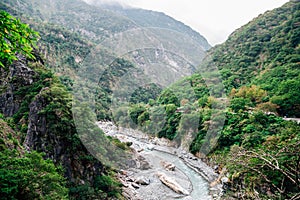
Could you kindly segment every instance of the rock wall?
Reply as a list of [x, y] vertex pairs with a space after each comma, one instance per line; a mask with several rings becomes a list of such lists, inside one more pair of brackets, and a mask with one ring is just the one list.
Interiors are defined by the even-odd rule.
[[27, 62], [25, 58], [20, 56], [18, 56], [19, 60], [14, 62], [9, 68], [10, 69], [5, 69], [0, 67], [0, 104], [1, 112], [5, 115], [3, 116], [9, 117], [13, 116], [18, 110], [20, 106], [22, 99], [22, 98], [17, 97], [19, 96], [14, 94], [22, 87], [32, 84], [34, 80], [34, 77], [36, 74], [33, 70], [28, 67], [27, 66]]
[[[72, 114], [63, 116], [68, 119], [65, 126], [69, 128], [66, 132], [54, 129], [57, 124], [50, 124], [54, 121], [50, 119], [51, 115], [43, 114], [41, 113], [51, 101], [51, 97], [47, 96], [47, 92], [51, 89], [51, 85], [48, 87], [42, 87], [30, 101], [27, 108], [24, 110], [20, 110], [23, 101], [27, 98], [26, 96], [35, 83], [41, 78], [39, 72], [28, 66], [35, 65], [42, 65], [42, 62], [34, 62], [26, 60], [25, 58], [20, 56], [18, 60], [13, 63], [8, 69], [0, 68], [0, 112], [6, 117], [11, 117], [15, 120], [14, 116], [17, 112], [21, 117], [20, 121], [16, 122], [18, 127], [27, 126], [28, 128], [22, 133], [26, 135], [21, 142], [27, 151], [34, 150], [45, 153], [45, 157], [53, 160], [55, 164], [61, 164], [65, 171], [65, 175], [71, 183], [75, 184], [75, 185], [88, 183], [93, 184], [94, 178], [102, 173], [104, 168], [102, 164], [91, 156], [81, 142], [77, 135], [75, 127], [72, 118]], [[56, 115], [57, 122], [60, 123], [60, 116]], [[72, 113], [69, 108], [68, 113]]]

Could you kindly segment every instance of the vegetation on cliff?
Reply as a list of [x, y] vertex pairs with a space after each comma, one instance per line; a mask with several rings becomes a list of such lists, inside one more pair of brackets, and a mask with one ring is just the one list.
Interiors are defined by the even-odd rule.
[[[131, 94], [127, 90], [119, 92], [130, 98], [126, 104], [121, 104], [113, 93], [114, 86], [121, 77], [137, 66], [124, 59], [115, 59], [113, 55], [102, 48], [98, 57], [92, 56], [96, 41], [100, 41], [108, 35], [121, 32], [137, 26], [109, 13], [110, 19], [102, 24], [109, 32], [96, 28], [107, 11], [103, 11], [95, 26], [90, 27], [85, 22], [83, 29], [77, 28], [84, 18], [71, 18], [72, 15], [51, 15], [39, 16], [39, 11], [33, 8], [30, 2], [22, 1], [23, 12], [34, 11], [34, 16], [51, 20], [55, 25], [23, 17], [41, 32], [41, 41], [43, 54], [48, 60], [47, 66], [55, 71], [60, 77], [47, 70], [36, 53], [36, 61], [30, 61], [21, 56], [13, 57], [16, 51], [8, 49], [3, 45], [1, 62], [8, 70], [1, 69], [1, 97], [0, 101], [5, 120], [11, 128], [5, 128], [6, 133], [10, 129], [19, 133], [14, 137], [7, 135], [1, 142], [1, 165], [6, 166], [12, 161], [16, 168], [20, 167], [19, 163], [36, 163], [49, 168], [31, 169], [23, 167], [26, 179], [35, 179], [42, 173], [50, 173], [46, 178], [55, 179], [57, 184], [43, 194], [38, 192], [44, 185], [28, 185], [31, 196], [54, 194], [65, 198], [68, 186], [70, 198], [102, 198], [119, 197], [120, 186], [113, 178], [113, 173], [90, 155], [82, 144], [76, 131], [71, 110], [72, 99], [70, 94], [75, 80], [91, 82], [83, 91], [93, 88], [96, 92], [96, 114], [99, 119], [112, 119], [120, 125], [138, 128], [148, 133], [173, 140], [182, 148], [191, 152], [213, 164], [218, 164], [228, 175], [229, 181], [226, 195], [247, 199], [297, 199], [300, 195], [300, 161], [299, 157], [300, 137], [300, 126], [294, 121], [285, 121], [283, 117], [300, 117], [299, 91], [300, 83], [299, 59], [300, 49], [299, 1], [293, 0], [279, 8], [265, 13], [234, 32], [225, 43], [211, 49], [203, 63], [199, 67], [201, 72], [185, 78], [163, 91], [155, 84], [140, 87]], [[10, 178], [14, 181], [14, 188], [2, 187], [5, 194], [20, 195], [25, 188], [18, 184], [19, 175], [2, 168], [1, 184], [8, 184]], [[30, 41], [21, 41], [25, 48], [9, 43], [20, 52], [32, 57]], [[17, 59], [11, 67], [21, 66], [26, 69], [21, 73], [29, 77], [11, 76], [12, 72], [8, 63]], [[214, 66], [219, 70], [224, 88], [212, 78], [218, 74], [213, 71]], [[79, 6], [71, 1], [67, 1], [72, 13], [77, 13]], [[18, 13], [8, 1], [0, 5], [10, 11]], [[44, 154], [36, 153], [24, 153], [23, 145]], [[94, 16], [97, 10], [85, 6], [83, 11], [94, 11], [90, 14]], [[79, 77], [78, 71], [89, 71], [86, 77]], [[128, 12], [129, 17], [140, 15], [138, 11]], [[125, 149], [128, 147], [110, 138], [118, 146]], [[35, 35], [27, 26], [19, 25], [26, 31]], [[56, 167], [48, 160], [41, 160], [42, 156], [46, 158], [52, 158]], [[61, 165], [68, 182], [61, 177]], [[112, 101], [117, 101], [117, 108], [111, 109]], [[96, 80], [92, 73], [103, 75]], [[209, 82], [218, 85], [211, 90]], [[3, 28], [1, 34], [6, 34], [7, 28]], [[13, 21], [20, 24], [16, 19], [8, 17]], [[87, 67], [83, 66], [84, 62], [90, 63]], [[13, 147], [17, 152], [6, 149]], [[224, 98], [223, 88], [228, 98]], [[72, 33], [73, 28], [77, 33]]]
[[0, 44], [1, 42], [0, 51], [0, 67], [4, 67], [5, 63], [7, 65], [11, 64], [13, 60], [17, 60], [16, 53], [22, 53], [30, 58], [34, 57], [32, 53], [32, 45], [35, 45], [37, 40], [38, 34], [34, 31], [26, 24], [21, 23], [20, 20], [15, 18], [6, 12], [1, 10], [0, 13], [1, 22], [0, 29]]
[[[45, 68], [39, 54], [31, 46], [35, 39], [30, 37], [23, 41], [23, 36], [14, 38], [9, 50], [15, 54], [10, 55], [5, 54], [1, 59], [4, 67], [0, 69], [1, 73], [1, 91], [0, 95], [1, 115], [1, 152], [0, 171], [1, 199], [21, 198], [32, 199], [92, 199], [96, 197], [101, 198], [111, 198], [120, 196], [120, 184], [116, 181], [111, 169], [107, 169], [87, 151], [80, 140], [75, 127], [72, 114], [72, 97], [58, 77]], [[1, 33], [4, 38], [10, 38], [9, 34], [6, 30], [18, 31], [36, 35], [29, 27], [3, 11], [0, 12], [8, 18], [19, 25], [17, 27], [1, 18], [1, 25], [5, 27]], [[5, 53], [7, 46], [1, 44], [1, 51]], [[99, 129], [97, 134], [103, 134]]]

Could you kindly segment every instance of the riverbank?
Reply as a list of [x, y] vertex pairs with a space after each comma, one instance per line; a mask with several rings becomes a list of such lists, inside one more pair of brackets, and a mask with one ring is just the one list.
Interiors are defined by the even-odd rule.
[[[128, 199], [152, 199], [192, 199], [196, 200], [219, 199], [222, 192], [222, 185], [215, 182], [219, 178], [217, 173], [203, 162], [193, 155], [182, 150], [176, 149], [171, 141], [161, 138], [151, 137], [143, 132], [127, 128], [117, 127], [111, 122], [97, 122], [97, 124], [107, 135], [116, 137], [123, 142], [132, 142], [131, 146], [134, 153], [136, 167], [127, 170], [123, 170], [119, 175], [119, 177], [124, 186], [123, 188], [124, 196]], [[162, 174], [175, 183], [170, 186], [176, 186], [181, 187], [181, 192], [175, 192], [177, 188], [167, 187], [159, 178], [159, 174]], [[175, 166], [174, 170], [167, 169], [163, 163], [169, 163]]]

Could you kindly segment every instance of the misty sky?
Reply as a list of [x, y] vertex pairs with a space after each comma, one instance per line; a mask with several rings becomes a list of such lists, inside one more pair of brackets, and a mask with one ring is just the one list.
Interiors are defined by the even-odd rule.
[[[163, 12], [178, 20], [183, 22], [199, 32], [208, 40], [211, 45], [218, 44], [224, 42], [229, 35], [231, 33], [236, 29], [245, 24], [260, 14], [277, 7], [279, 7], [289, 0], [118, 0], [120, 3], [142, 8]], [[111, 0], [97, 0], [103, 2], [111, 2]]]

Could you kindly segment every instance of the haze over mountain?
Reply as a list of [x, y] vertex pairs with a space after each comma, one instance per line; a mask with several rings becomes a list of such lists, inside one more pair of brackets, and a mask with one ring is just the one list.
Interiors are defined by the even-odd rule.
[[[227, 199], [296, 199], [300, 197], [300, 172], [299, 167], [300, 127], [295, 118], [299, 117], [300, 109], [299, 95], [300, 79], [299, 73], [300, 4], [299, 0], [292, 0], [280, 8], [264, 13], [232, 33], [226, 42], [211, 48], [206, 39], [189, 27], [162, 13], [113, 5], [89, 5], [80, 0], [50, 1], [20, 0], [5, 0], [0, 2], [0, 8], [21, 19], [41, 34], [37, 49], [20, 51], [28, 42], [28, 38], [34, 40], [35, 34], [17, 21], [1, 12], [0, 34], [8, 38], [15, 33], [26, 33], [14, 39], [23, 46], [9, 46], [4, 43], [0, 47], [1, 63], [0, 72], [0, 197], [22, 199], [135, 199], [122, 194], [122, 187], [137, 193], [141, 187], [151, 187], [153, 183], [160, 183], [156, 176], [138, 181], [126, 176], [124, 183], [119, 177], [128, 175], [127, 168], [144, 171], [152, 167], [138, 151], [151, 154], [151, 147], [161, 142], [172, 146], [186, 165], [206, 176], [202, 167], [204, 161], [220, 175], [207, 186], [222, 184], [226, 193], [218, 194]], [[94, 123], [98, 120], [112, 121], [120, 127], [137, 129], [150, 137], [147, 146], [137, 148], [130, 142], [122, 142], [116, 138], [104, 134]], [[10, 54], [16, 47], [18, 54]]]
[[[139, 129], [150, 134], [156, 133], [159, 137], [163, 137], [173, 140], [180, 148], [187, 149], [213, 165], [217, 163], [220, 175], [224, 169], [230, 174], [225, 180], [225, 187], [229, 188], [224, 198], [235, 199], [296, 199], [300, 197], [299, 170], [295, 170], [299, 164], [300, 137], [299, 114], [300, 103], [299, 98], [300, 82], [299, 48], [300, 40], [300, 1], [292, 0], [281, 7], [264, 13], [232, 33], [226, 42], [209, 50], [207, 55], [195, 74], [185, 78], [168, 88], [163, 90], [155, 102], [143, 103], [132, 105], [126, 113], [124, 108], [119, 108], [124, 112], [117, 112], [118, 123], [122, 126], [135, 126], [124, 120], [128, 118], [135, 119]], [[167, 110], [164, 120], [155, 118], [161, 110]], [[154, 124], [159, 124], [159, 130], [153, 128]], [[157, 109], [157, 113], [152, 112]]]
[[[154, 0], [150, 1], [146, 0], [117, 0], [123, 6], [127, 6], [129, 5], [133, 7], [163, 12], [168, 15], [184, 23], [204, 35], [211, 45], [214, 45], [223, 43], [233, 31], [267, 10], [271, 10], [281, 6], [289, 0], [279, 0], [275, 1], [269, 0], [262, 1], [256, 0], [247, 0], [243, 1], [233, 0], [221, 1], [217, 0], [205, 1], [189, 0], [189, 3], [179, 0], [163, 0], [165, 1]], [[99, 0], [95, 2], [110, 3], [115, 2], [110, 0], [99, 1]]]
[[[116, 180], [109, 166], [124, 166], [124, 162], [130, 162], [128, 147], [118, 141], [107, 138], [94, 124], [97, 119], [94, 114], [88, 112], [96, 98], [95, 112], [98, 118], [103, 119], [111, 118], [109, 111], [111, 92], [112, 88], [101, 87], [106, 83], [110, 86], [114, 86], [117, 78], [132, 74], [148, 79], [136, 79], [130, 84], [131, 88], [142, 86], [152, 95], [152, 91], [156, 92], [155, 99], [161, 89], [184, 76], [192, 74], [204, 56], [206, 51], [210, 46], [202, 36], [183, 24], [161, 13], [144, 11], [148, 21], [151, 16], [162, 23], [155, 26], [146, 21], [135, 22], [120, 12], [125, 10], [115, 10], [91, 6], [79, 0], [56, 1], [6, 0], [0, 2], [0, 8], [18, 17], [29, 24], [40, 34], [39, 49], [40, 53], [34, 52], [35, 60], [30, 60], [20, 56], [12, 65], [8, 65], [1, 69], [1, 118], [7, 119], [11, 118], [17, 133], [5, 129], [1, 134], [1, 138], [9, 138], [1, 143], [5, 151], [0, 154], [3, 161], [9, 162], [13, 156], [10, 152], [15, 147], [10, 145], [14, 141], [15, 145], [26, 149], [23, 151], [36, 151], [45, 153], [44, 158], [50, 158], [57, 167], [62, 166], [64, 170], [60, 174], [58, 186], [63, 188], [58, 194], [63, 200], [68, 194], [72, 199], [85, 198], [107, 198], [120, 197], [120, 185]], [[13, 175], [1, 180], [1, 196], [21, 196], [27, 185], [34, 188], [26, 181], [23, 186], [16, 180], [16, 190], [2, 185], [8, 180], [15, 180], [20, 174]], [[29, 199], [38, 195], [35, 189], [30, 189], [26, 194]], [[27, 173], [43, 173], [42, 169], [38, 172], [36, 168], [26, 168]], [[18, 150], [19, 162], [26, 158], [22, 150]], [[32, 159], [36, 158], [40, 159], [41, 155], [32, 153]], [[67, 179], [67, 185], [61, 178], [62, 173]], [[6, 121], [0, 121], [5, 127], [9, 126]], [[143, 10], [138, 10], [139, 15], [143, 15]], [[7, 174], [6, 168], [1, 173]], [[40, 184], [43, 188], [48, 186]], [[14, 167], [20, 167], [17, 163]], [[57, 175], [53, 172], [53, 178]]]

